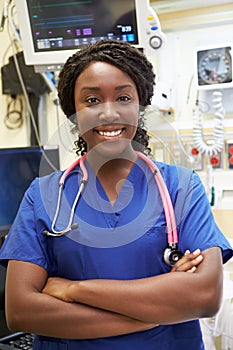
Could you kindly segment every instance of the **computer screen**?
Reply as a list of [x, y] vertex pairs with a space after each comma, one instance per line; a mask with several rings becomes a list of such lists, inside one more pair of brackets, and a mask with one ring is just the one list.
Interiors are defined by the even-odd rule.
[[25, 147], [21, 148], [14, 148], [0, 149], [0, 184], [1, 182], [0, 191], [0, 238], [6, 235], [12, 224], [16, 215], [23, 196], [27, 188], [35, 177], [46, 175], [60, 168], [59, 159], [59, 151], [57, 147], [46, 149], [42, 149], [38, 147]]
[[154, 36], [161, 36], [161, 30], [159, 21], [149, 4], [149, 0], [87, 0], [66, 2], [62, 0], [15, 0], [16, 7], [16, 11], [19, 21], [19, 29], [24, 51], [26, 64], [30, 64], [38, 66], [48, 66], [44, 71], [54, 69], [55, 65], [63, 64], [70, 55], [86, 44], [98, 41], [105, 38], [109, 38], [126, 41], [147, 51], [155, 44]]

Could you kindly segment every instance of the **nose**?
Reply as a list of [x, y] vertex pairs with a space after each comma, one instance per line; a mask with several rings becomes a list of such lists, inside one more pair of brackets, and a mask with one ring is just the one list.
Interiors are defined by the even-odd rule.
[[99, 116], [100, 120], [104, 121], [105, 120], [108, 122], [112, 122], [118, 119], [119, 119], [120, 115], [118, 110], [117, 109], [117, 104], [113, 102], [102, 103], [101, 108], [100, 114]]

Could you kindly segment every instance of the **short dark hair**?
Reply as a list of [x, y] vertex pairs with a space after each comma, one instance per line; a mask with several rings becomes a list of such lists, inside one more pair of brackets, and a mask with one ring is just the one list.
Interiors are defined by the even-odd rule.
[[[153, 71], [153, 67], [144, 54], [138, 49], [126, 42], [108, 39], [104, 39], [93, 44], [88, 44], [84, 46], [68, 59], [64, 65], [59, 75], [58, 88], [58, 95], [61, 107], [66, 116], [69, 117], [73, 116], [76, 112], [75, 107], [74, 95], [75, 83], [78, 77], [91, 63], [100, 61], [111, 64], [127, 74], [134, 82], [137, 88], [141, 110], [138, 126], [133, 142], [133, 147], [145, 153], [150, 153], [150, 150], [148, 146], [149, 141], [149, 137], [145, 128], [144, 111], [146, 106], [150, 105], [153, 94], [155, 79], [155, 75]], [[87, 150], [85, 141], [79, 136], [79, 140], [75, 142], [77, 149], [77, 153], [85, 154]]]

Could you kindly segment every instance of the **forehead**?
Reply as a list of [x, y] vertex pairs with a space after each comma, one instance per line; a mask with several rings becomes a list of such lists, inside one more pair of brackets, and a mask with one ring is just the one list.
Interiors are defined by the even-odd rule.
[[98, 62], [93, 62], [86, 67], [78, 77], [76, 81], [76, 85], [82, 83], [83, 81], [91, 83], [97, 82], [101, 83], [106, 82], [112, 82], [117, 81], [115, 82], [122, 81], [126, 81], [134, 86], [135, 84], [131, 77], [120, 69], [113, 65], [109, 63], [97, 61]]

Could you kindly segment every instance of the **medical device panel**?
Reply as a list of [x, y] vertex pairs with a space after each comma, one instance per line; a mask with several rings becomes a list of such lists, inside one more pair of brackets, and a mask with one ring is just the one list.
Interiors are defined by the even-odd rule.
[[69, 5], [65, 2], [61, 0], [40, 1], [30, 0], [15, 0], [17, 14], [19, 22], [19, 29], [25, 56], [26, 64], [38, 66], [37, 71], [60, 70], [61, 66], [70, 55], [86, 44], [94, 42], [105, 38], [109, 38], [126, 41], [135, 46], [142, 49], [149, 55], [154, 53], [156, 49], [160, 48], [165, 39], [164, 35], [161, 31], [159, 20], [152, 8], [149, 5], [149, 0], [145, 1], [137, 0], [120, 0], [116, 1], [112, 0], [94, 0], [78, 2], [73, 2]]
[[233, 87], [232, 70], [233, 70], [232, 51], [232, 45], [225, 44], [227, 45], [222, 45], [207, 47], [201, 47], [197, 49], [196, 58], [196, 69], [197, 71], [196, 76], [198, 89], [209, 89], [228, 88]]

